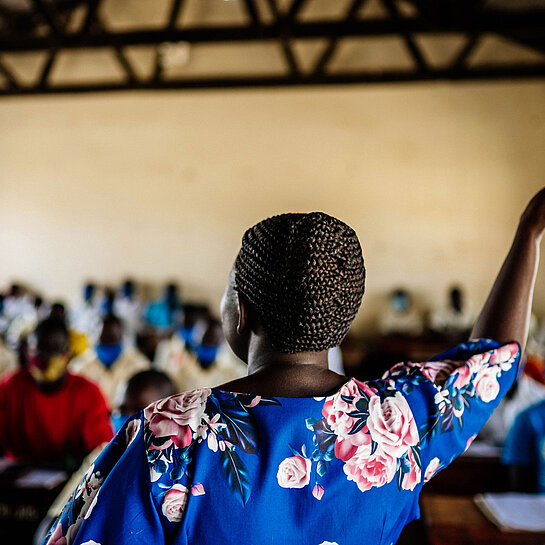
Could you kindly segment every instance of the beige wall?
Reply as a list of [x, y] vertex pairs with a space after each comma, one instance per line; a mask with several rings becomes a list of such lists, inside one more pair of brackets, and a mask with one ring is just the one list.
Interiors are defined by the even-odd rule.
[[[425, 304], [443, 300], [447, 287], [454, 282], [464, 283], [475, 306], [482, 302], [509, 243], [521, 206], [545, 181], [545, 85], [544, 81], [519, 83], [409, 85], [212, 92], [181, 92], [10, 99], [0, 100], [0, 286], [17, 278], [53, 297], [74, 298], [83, 279], [114, 283], [128, 273], [140, 280], [159, 284], [173, 277], [183, 282], [188, 298], [205, 298], [217, 307], [227, 275], [244, 229], [262, 218], [279, 212], [321, 210], [337, 216], [353, 226], [360, 236], [368, 269], [368, 290], [359, 319], [360, 329], [371, 322], [381, 295], [400, 284], [414, 290]], [[536, 311], [545, 316], [545, 270], [539, 280]]]

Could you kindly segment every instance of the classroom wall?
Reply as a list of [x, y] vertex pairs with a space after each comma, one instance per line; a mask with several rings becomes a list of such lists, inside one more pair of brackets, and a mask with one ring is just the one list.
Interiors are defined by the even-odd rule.
[[[76, 298], [83, 280], [114, 284], [127, 275], [155, 286], [173, 278], [181, 282], [188, 299], [204, 299], [217, 308], [244, 229], [263, 218], [280, 212], [321, 210], [343, 219], [358, 231], [368, 270], [367, 291], [356, 329], [370, 328], [387, 291], [401, 285], [413, 290], [423, 306], [443, 303], [447, 288], [455, 282], [463, 284], [475, 308], [482, 303], [510, 242], [521, 209], [532, 193], [545, 183], [545, 82], [421, 84], [285, 89], [108, 94], [1, 99], [0, 108], [0, 287], [18, 279], [50, 297]], [[539, 277], [535, 310], [545, 317], [545, 273]]]

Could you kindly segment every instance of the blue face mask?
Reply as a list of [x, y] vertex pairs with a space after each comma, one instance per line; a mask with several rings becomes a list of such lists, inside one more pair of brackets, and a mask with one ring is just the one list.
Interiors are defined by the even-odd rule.
[[201, 367], [205, 369], [209, 367], [214, 363], [216, 359], [219, 346], [207, 345], [203, 345], [201, 344], [196, 347], [195, 351], [199, 362]]
[[113, 345], [99, 344], [96, 346], [96, 350], [97, 356], [100, 361], [105, 367], [109, 369], [121, 355], [123, 347], [121, 342]]
[[194, 341], [193, 337], [194, 331], [194, 326], [192, 327], [187, 327], [183, 326], [179, 328], [179, 333], [181, 337], [185, 343], [187, 347], [192, 348], [194, 347]]
[[130, 417], [130, 415], [127, 415], [119, 413], [114, 413], [111, 417], [112, 424], [114, 428], [116, 434], [120, 431], [126, 422]]
[[392, 306], [395, 311], [399, 313], [404, 313], [408, 310], [409, 304], [409, 303], [408, 299], [404, 296], [395, 296], [392, 301]]

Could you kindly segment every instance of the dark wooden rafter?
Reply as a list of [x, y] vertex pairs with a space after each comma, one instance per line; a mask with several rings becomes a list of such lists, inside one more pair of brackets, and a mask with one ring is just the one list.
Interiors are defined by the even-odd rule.
[[280, 13], [276, 0], [267, 0], [270, 9], [276, 22], [281, 25], [283, 30], [279, 38], [280, 43], [287, 65], [289, 72], [292, 77], [300, 77], [300, 71], [297, 60], [294, 53], [289, 35], [288, 27], [296, 16], [298, 11], [302, 6], [303, 2], [296, 0], [291, 4], [289, 12], [286, 16]]
[[259, 12], [258, 8], [254, 0], [244, 0], [244, 4], [245, 10], [251, 23], [255, 26], [259, 26], [261, 23]]
[[97, 20], [98, 16], [97, 17], [98, 11], [102, 0], [89, 0], [87, 7], [87, 11], [85, 17], [82, 22], [79, 32], [81, 35], [85, 35], [89, 33], [92, 29], [93, 25]]
[[41, 71], [38, 84], [41, 89], [48, 87], [48, 81], [57, 56], [58, 51], [55, 49], [51, 49], [45, 61]]
[[[418, 70], [424, 72], [428, 71], [427, 63], [422, 53], [413, 38], [411, 33], [405, 30], [402, 30], [401, 34], [407, 49], [415, 64]], [[382, 0], [382, 3], [387, 10], [393, 20], [399, 22], [402, 18], [394, 0]]]
[[[388, 82], [545, 77], [545, 61], [528, 65], [500, 64], [473, 67], [468, 60], [485, 35], [494, 33], [545, 53], [545, 9], [510, 12], [486, 9], [482, 0], [469, 1], [463, 0], [452, 19], [441, 15], [436, 4], [422, 0], [413, 2], [417, 10], [415, 16], [405, 17], [399, 10], [397, 0], [380, 0], [387, 11], [388, 17], [359, 19], [358, 14], [367, 0], [351, 0], [343, 16], [334, 20], [301, 20], [298, 16], [306, 5], [306, 0], [291, 0], [288, 6], [281, 10], [277, 0], [266, 0], [273, 20], [264, 19], [257, 0], [239, 0], [247, 16], [246, 23], [232, 26], [186, 27], [177, 24], [184, 7], [184, 0], [172, 0], [169, 14], [163, 28], [144, 28], [127, 31], [112, 31], [99, 16], [101, 0], [89, 0], [82, 25], [76, 31], [67, 31], [66, 23], [71, 13], [57, 12], [54, 4], [45, 0], [32, 0], [35, 14], [50, 29], [47, 34], [0, 32], [0, 53], [36, 51], [47, 53], [45, 62], [34, 86], [23, 85], [16, 76], [0, 62], [0, 73], [9, 85], [0, 91], [0, 95], [64, 92], [87, 92], [130, 89], [166, 89], [313, 85]], [[249, 76], [231, 77], [220, 74], [214, 77], [168, 80], [164, 78], [160, 46], [166, 42], [187, 42], [191, 44], [236, 42], [277, 43], [281, 47], [288, 71], [283, 76]], [[403, 40], [415, 66], [404, 71], [389, 69], [344, 73], [327, 69], [341, 41], [347, 38], [365, 39], [374, 36], [396, 36]], [[72, 50], [106, 48], [112, 51], [126, 76], [124, 82], [114, 83], [50, 85], [49, 78], [58, 53]], [[440, 68], [428, 64], [415, 39], [425, 35], [466, 35], [466, 41], [449, 65]], [[157, 48], [153, 73], [149, 79], [139, 78], [126, 55], [125, 48], [132, 46], [152, 46]], [[294, 40], [321, 39], [326, 45], [309, 73], [302, 73], [293, 48]], [[467, 9], [467, 17], [460, 16], [459, 11]]]
[[[182, 11], [184, 3], [184, 0], [172, 0], [167, 26], [166, 28], [170, 30], [174, 29], [176, 27], [176, 23]], [[155, 81], [159, 81], [161, 79], [163, 71], [163, 66], [160, 48], [158, 44], [155, 49], [155, 53], [154, 70], [153, 77]]]
[[458, 71], [463, 70], [467, 68], [467, 62], [472, 53], [474, 52], [477, 47], [479, 43], [481, 38], [479, 34], [471, 34], [467, 36], [466, 41], [464, 45], [454, 59], [451, 64], [452, 70]]
[[31, 0], [36, 12], [40, 14], [49, 27], [53, 35], [58, 37], [62, 36], [63, 32], [62, 23], [61, 25], [60, 17], [55, 8], [55, 6], [43, 0]]
[[[324, 73], [327, 65], [332, 58], [337, 48], [341, 35], [337, 35], [329, 40], [324, 50], [315, 65], [313, 72], [316, 77]], [[359, 10], [360, 10], [367, 0], [352, 0], [343, 20], [347, 22], [353, 21]]]
[[7, 82], [10, 90], [12, 91], [16, 91], [20, 89], [20, 86], [17, 80], [13, 74], [5, 65], [0, 58], [0, 73]]
[[357, 20], [292, 22], [288, 28], [281, 22], [276, 21], [266, 24], [261, 24], [259, 28], [249, 25], [201, 27], [197, 28], [149, 29], [81, 34], [75, 33], [66, 34], [60, 39], [50, 36], [15, 37], [6, 35], [0, 35], [0, 52], [31, 51], [42, 51], [54, 45], [66, 49], [142, 45], [153, 45], [164, 42], [186, 41], [194, 44], [207, 43], [258, 41], [277, 41], [289, 31], [290, 39], [306, 39], [346, 37], [359, 37], [400, 35], [406, 32], [412, 34], [458, 34], [477, 33], [512, 34], [521, 39], [533, 37], [545, 31], [545, 9], [531, 12], [506, 14], [502, 12], [491, 12], [466, 23], [448, 24], [434, 23], [422, 18], [403, 18], [397, 21], [390, 19], [371, 19]]

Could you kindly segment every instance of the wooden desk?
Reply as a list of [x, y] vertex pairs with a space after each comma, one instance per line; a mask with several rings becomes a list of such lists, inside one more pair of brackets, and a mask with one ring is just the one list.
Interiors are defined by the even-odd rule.
[[478, 493], [489, 492], [505, 492], [510, 491], [508, 471], [507, 467], [501, 464], [499, 457], [487, 457], [462, 455], [446, 468], [441, 471], [423, 487], [423, 494], [429, 494], [463, 496], [472, 496]]
[[21, 488], [16, 485], [16, 480], [30, 470], [36, 468], [23, 464], [13, 464], [0, 473], [0, 544], [31, 545], [33, 536], [40, 523], [45, 516], [49, 507], [60, 492], [66, 482], [66, 478], [51, 488]]
[[472, 497], [463, 497], [423, 494], [420, 502], [425, 523], [427, 538], [430, 545], [545, 545], [545, 534], [515, 532], [511, 533], [502, 532], [484, 517], [473, 501]]

